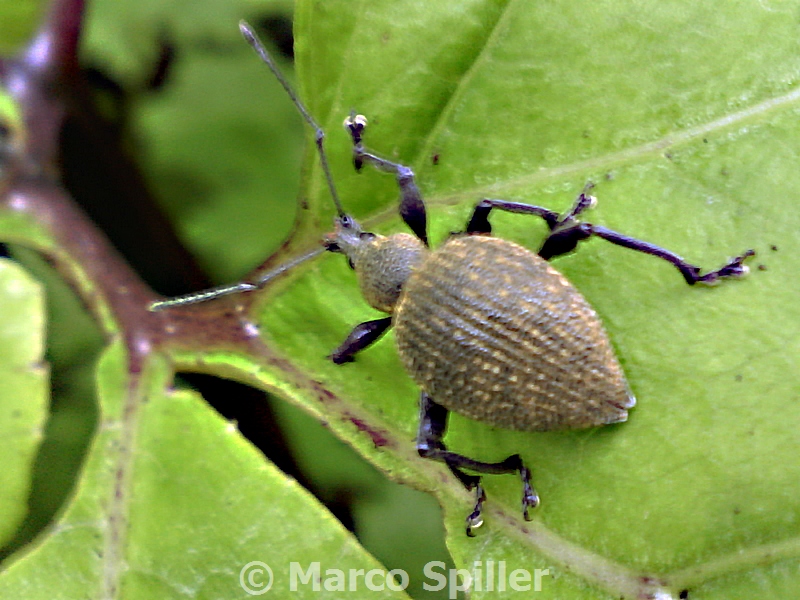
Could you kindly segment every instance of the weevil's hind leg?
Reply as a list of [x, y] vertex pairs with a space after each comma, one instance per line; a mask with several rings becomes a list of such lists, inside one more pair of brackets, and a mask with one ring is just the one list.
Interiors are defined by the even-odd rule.
[[749, 272], [749, 268], [743, 264], [747, 258], [755, 255], [755, 251], [750, 249], [732, 259], [720, 268], [701, 274], [702, 268], [687, 262], [678, 255], [672, 252], [650, 243], [626, 236], [604, 227], [587, 224], [582, 224], [578, 226], [586, 231], [584, 238], [593, 235], [599, 237], [617, 245], [660, 258], [670, 263], [678, 269], [688, 284], [693, 285], [697, 283], [712, 285], [725, 278], [736, 278], [744, 276]]
[[444, 462], [468, 490], [475, 490], [476, 497], [474, 509], [466, 521], [466, 531], [468, 536], [473, 536], [473, 530], [482, 524], [482, 505], [486, 498], [485, 493], [480, 483], [482, 477], [463, 473], [463, 469], [485, 474], [494, 474], [519, 473], [523, 485], [522, 506], [524, 518], [530, 520], [529, 509], [536, 507], [539, 503], [539, 499], [530, 482], [531, 476], [530, 470], [524, 465], [519, 455], [513, 455], [498, 463], [485, 463], [448, 451], [442, 440], [445, 435], [449, 411], [437, 403], [423, 392], [420, 397], [420, 420], [417, 441], [417, 451], [423, 457]]
[[354, 361], [354, 355], [377, 341], [388, 329], [392, 323], [392, 317], [386, 317], [379, 319], [365, 322], [358, 325], [354, 328], [342, 344], [331, 353], [328, 357], [336, 364], [342, 364]]
[[426, 208], [411, 168], [382, 158], [370, 152], [363, 146], [362, 139], [363, 132], [366, 126], [366, 118], [360, 115], [351, 115], [345, 122], [345, 126], [353, 141], [353, 157], [356, 170], [360, 170], [364, 162], [368, 162], [380, 170], [395, 174], [401, 193], [401, 198], [399, 211], [402, 218], [412, 231], [424, 244], [428, 246]]
[[[475, 498], [473, 509], [466, 519], [466, 534], [471, 537], [474, 537], [474, 529], [478, 528], [483, 524], [482, 509], [484, 503], [486, 499], [486, 495], [481, 483], [481, 476], [470, 475], [460, 470], [451, 462], [444, 460], [449, 469], [464, 486], [468, 490], [474, 490]], [[436, 458], [426, 454], [424, 456], [420, 451], [420, 455], [426, 458]]]
[[670, 263], [679, 271], [689, 285], [693, 285], [697, 283], [714, 284], [725, 278], [737, 278], [746, 275], [750, 270], [743, 262], [756, 253], [751, 249], [732, 259], [721, 267], [703, 274], [701, 267], [689, 263], [675, 253], [650, 243], [618, 233], [605, 227], [586, 223], [573, 222], [562, 229], [557, 229], [547, 238], [538, 254], [547, 260], [571, 251], [582, 241], [594, 236], [604, 239], [616, 245], [657, 257]]
[[572, 208], [563, 216], [542, 207], [500, 200], [484, 199], [476, 206], [467, 228], [467, 233], [490, 233], [492, 228], [487, 218], [493, 209], [514, 213], [538, 216], [544, 219], [550, 230], [550, 234], [537, 254], [547, 260], [573, 251], [580, 242], [594, 236], [604, 239], [614, 244], [663, 259], [677, 268], [688, 284], [692, 285], [696, 283], [713, 284], [724, 278], [732, 278], [744, 276], [749, 270], [744, 261], [755, 254], [753, 250], [748, 250], [717, 269], [701, 275], [702, 269], [687, 262], [677, 254], [650, 243], [627, 236], [604, 227], [578, 221], [577, 217], [584, 211], [594, 205], [596, 201], [594, 197], [586, 194], [588, 187], [579, 196]]

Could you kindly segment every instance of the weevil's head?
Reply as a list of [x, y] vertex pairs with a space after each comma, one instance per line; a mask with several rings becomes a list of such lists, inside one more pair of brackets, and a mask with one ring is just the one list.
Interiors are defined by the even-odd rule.
[[364, 232], [360, 224], [352, 217], [346, 214], [342, 214], [334, 219], [334, 230], [323, 237], [323, 244], [326, 249], [331, 252], [342, 253], [347, 257], [354, 268], [354, 258], [358, 253], [358, 249], [372, 238], [375, 237], [375, 234]]
[[362, 294], [367, 302], [375, 309], [391, 314], [399, 299], [403, 286], [411, 273], [421, 262], [427, 253], [427, 249], [419, 239], [409, 234], [401, 233], [385, 236], [363, 231], [359, 223], [347, 214], [335, 218], [333, 232], [326, 235], [323, 240], [326, 250], [343, 254], [347, 257], [350, 267], [355, 270]]

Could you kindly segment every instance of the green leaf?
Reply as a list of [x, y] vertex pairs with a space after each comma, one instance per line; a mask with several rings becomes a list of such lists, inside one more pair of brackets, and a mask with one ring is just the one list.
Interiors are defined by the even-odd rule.
[[[102, 423], [92, 443], [74, 498], [49, 534], [12, 563], [0, 579], [0, 597], [50, 598], [115, 597], [137, 598], [226, 597], [242, 594], [247, 583], [257, 592], [269, 579], [264, 570], [249, 576], [256, 560], [272, 567], [275, 590], [291, 591], [290, 562], [297, 562], [305, 572], [319, 558], [336, 556], [336, 567], [347, 573], [350, 568], [372, 569], [380, 567], [306, 491], [263, 460], [260, 454], [238, 434], [236, 427], [216, 414], [195, 393], [166, 389], [172, 373], [165, 362], [153, 360], [145, 370], [140, 386], [126, 374], [126, 356], [120, 344], [113, 344], [104, 355], [99, 366], [98, 389]], [[311, 584], [297, 586], [298, 597], [315, 597]], [[382, 597], [406, 597], [386, 591]], [[313, 544], [308, 543], [308, 531], [314, 531]], [[359, 597], [373, 597], [369, 590]]]
[[[482, 460], [497, 460], [519, 451], [531, 466], [544, 503], [528, 525], [519, 516], [519, 485], [513, 477], [486, 477], [491, 511], [477, 541], [462, 536], [469, 500], [444, 470], [414, 458], [412, 442], [416, 426], [416, 388], [402, 370], [390, 335], [343, 368], [324, 359], [356, 323], [378, 316], [361, 301], [351, 273], [338, 257], [323, 258], [265, 300], [262, 315], [265, 339], [338, 398], [334, 403], [306, 393], [298, 399], [330, 422], [332, 429], [393, 476], [436, 493], [446, 509], [450, 548], [460, 568], [478, 561], [505, 559], [520, 569], [548, 568], [555, 579], [542, 583], [549, 597], [585, 597], [589, 589], [616, 597], [664, 588], [675, 596], [684, 588], [703, 590], [706, 597], [728, 597], [712, 590], [751, 571], [767, 591], [781, 589], [786, 572], [760, 566], [781, 557], [797, 565], [798, 508], [796, 488], [800, 467], [793, 443], [798, 416], [800, 316], [796, 301], [797, 214], [792, 199], [798, 189], [798, 40], [794, 4], [770, 11], [759, 5], [702, 6], [679, 2], [642, 5], [633, 2], [535, 6], [525, 3], [461, 2], [456, 10], [448, 3], [412, 3], [352, 13], [337, 2], [297, 6], [300, 88], [327, 130], [334, 175], [347, 207], [381, 233], [400, 229], [393, 212], [398, 196], [391, 177], [370, 172], [350, 175], [348, 143], [336, 124], [352, 107], [369, 116], [366, 144], [375, 151], [414, 167], [429, 209], [435, 243], [464, 226], [471, 208], [480, 197], [502, 197], [564, 210], [589, 180], [600, 203], [590, 220], [676, 251], [694, 263], [713, 269], [749, 247], [758, 251], [750, 278], [711, 289], [688, 289], [673, 266], [596, 240], [555, 263], [598, 309], [640, 403], [626, 424], [588, 431], [538, 434], [505, 432], [454, 415], [448, 440], [450, 448]], [[543, 225], [519, 216], [496, 215], [495, 233], [537, 248]], [[316, 211], [333, 212], [318, 169], [304, 186]]]
[[141, 165], [166, 213], [175, 221], [179, 236], [211, 275], [221, 281], [238, 277], [257, 264], [286, 237], [295, 214], [295, 195], [300, 175], [298, 166], [302, 149], [300, 134], [302, 126], [281, 89], [269, 88], [269, 73], [253, 57], [252, 50], [243, 42], [236, 23], [245, 16], [289, 12], [291, 4], [283, 0], [232, 3], [215, 0], [194, 1], [189, 9], [184, 3], [92, 2], [91, 13], [83, 48], [93, 64], [101, 65], [134, 91], [146, 81], [156, 61], [161, 43], [171, 45], [176, 56], [169, 66], [165, 88], [152, 92], [135, 94], [130, 114], [132, 133], [139, 145]]
[[[25, 546], [3, 562], [0, 578], [0, 597], [185, 597], [247, 597], [241, 577], [257, 591], [265, 575], [252, 564], [252, 585], [244, 566], [257, 560], [273, 566], [275, 594], [290, 593], [290, 563], [295, 562], [304, 569], [322, 560], [322, 581], [327, 580], [326, 568], [361, 571], [360, 580], [349, 586], [354, 597], [408, 597], [389, 588], [377, 593], [365, 587], [364, 572], [382, 568], [315, 498], [265, 460], [235, 429], [205, 404], [197, 394], [171, 389], [173, 370], [159, 356], [139, 374], [132, 373], [120, 341], [107, 347], [96, 378], [99, 415], [94, 415], [93, 390], [82, 388], [84, 414], [53, 415], [37, 464], [41, 490], [61, 509], [51, 522], [21, 525], [43, 418], [46, 395], [41, 388], [38, 410], [33, 396], [14, 398], [14, 406], [3, 399], [0, 430], [11, 433], [4, 469], [0, 530], [4, 541], [16, 533], [15, 544]], [[63, 310], [70, 302], [44, 273], [36, 273], [46, 281], [57, 318], [50, 321], [55, 333], [47, 351], [64, 368], [85, 372], [93, 367], [93, 354], [88, 347], [97, 332], [80, 316]], [[64, 257], [48, 225], [15, 210], [25, 203], [5, 203], [0, 218], [0, 239], [33, 247], [74, 265], [74, 257]], [[63, 478], [64, 457], [53, 455], [53, 450], [76, 450], [68, 442], [96, 416], [99, 425], [85, 458], [79, 450], [69, 458], [86, 459], [76, 478], [74, 490], [66, 499], [53, 492], [53, 480]], [[234, 62], [251, 55], [237, 34], [236, 21], [245, 9], [236, 10], [227, 39], [233, 39], [237, 53], [226, 60]], [[86, 297], [96, 290], [83, 273], [66, 270], [76, 288]], [[25, 418], [39, 416], [39, 430], [32, 427], [27, 440], [16, 435], [24, 425], [16, 405], [25, 406]], [[15, 333], [26, 324], [14, 303], [3, 301], [4, 317], [12, 318]], [[3, 95], [1, 108], [12, 126], [19, 127], [17, 107]], [[300, 597], [318, 596], [313, 581], [291, 593]], [[19, 291], [16, 282], [2, 280], [0, 290], [12, 298]], [[207, 116], [199, 108], [191, 111], [194, 128], [202, 128]], [[41, 313], [41, 299], [21, 307]], [[14, 257], [32, 260], [24, 249], [14, 248]], [[1, 367], [19, 371], [19, 364], [3, 359]], [[174, 131], [163, 132], [165, 119], [153, 119], [167, 139]], [[25, 332], [29, 336], [41, 335], [41, 323]], [[261, 258], [264, 250], [254, 246], [247, 255]], [[275, 245], [284, 232], [278, 230], [267, 242]], [[27, 346], [15, 342], [9, 347], [23, 354]], [[300, 177], [296, 169], [285, 175], [289, 181]], [[220, 60], [212, 76], [220, 73], [225, 61]], [[67, 378], [55, 386], [74, 387]], [[228, 139], [241, 135], [236, 125]], [[11, 376], [2, 378], [6, 386], [14, 383]], [[263, 75], [257, 61], [251, 71]], [[256, 166], [259, 157], [241, 163]], [[54, 389], [54, 397], [65, 394], [65, 389]], [[286, 227], [294, 212], [290, 202]], [[289, 145], [299, 148], [300, 140], [289, 140]], [[256, 130], [251, 141], [263, 141]], [[120, 324], [107, 322], [113, 332]], [[233, 210], [215, 208], [221, 215]], [[17, 466], [17, 455], [27, 461]], [[4, 179], [3, 200], [8, 201]], [[35, 491], [27, 501], [36, 503]]]
[[[711, 289], [689, 289], [669, 264], [594, 240], [555, 263], [599, 311], [639, 402], [628, 423], [588, 431], [535, 433], [501, 431], [453, 414], [447, 443], [453, 450], [487, 461], [519, 452], [531, 467], [543, 503], [527, 524], [519, 513], [519, 482], [512, 476], [486, 477], [486, 523], [473, 540], [462, 532], [473, 499], [441, 465], [420, 459], [415, 450], [418, 387], [403, 372], [390, 334], [350, 365], [335, 367], [325, 357], [357, 323], [373, 318], [342, 258], [328, 255], [294, 269], [260, 296], [255, 317], [264, 343], [246, 353], [215, 345], [158, 349], [140, 374], [130, 373], [119, 341], [108, 346], [98, 372], [99, 427], [74, 492], [48, 532], [4, 564], [0, 587], [2, 597], [229, 597], [242, 594], [238, 571], [254, 559], [285, 569], [289, 561], [332, 560], [336, 569], [380, 566], [315, 501], [263, 459], [193, 393], [169, 389], [173, 364], [244, 380], [279, 394], [305, 410], [392, 478], [433, 494], [442, 505], [455, 567], [471, 570], [479, 560], [484, 579], [471, 598], [517, 596], [506, 577], [487, 591], [488, 568], [527, 571], [540, 598], [679, 598], [684, 589], [694, 598], [790, 597], [798, 584], [798, 461], [794, 440], [800, 404], [797, 291], [798, 169], [798, 4], [738, 2], [712, 7], [685, 2], [501, 3], [487, 1], [356, 5], [335, 0], [297, 5], [298, 85], [312, 112], [326, 128], [332, 169], [346, 208], [378, 233], [404, 229], [396, 216], [397, 190], [392, 176], [352, 170], [350, 145], [339, 123], [354, 108], [370, 117], [365, 143], [377, 152], [414, 167], [428, 206], [434, 244], [463, 228], [476, 201], [490, 195], [565, 210], [589, 180], [600, 203], [589, 220], [673, 250], [709, 269], [751, 246], [758, 251], [750, 278]], [[213, 128], [226, 111], [209, 108], [211, 119], [190, 120], [207, 109], [202, 91], [184, 113], [170, 106], [138, 105], [139, 115], [155, 127], [147, 162], [185, 236], [220, 277], [235, 276], [277, 242], [290, 218], [273, 216], [281, 200], [270, 200], [262, 213], [245, 190], [233, 186], [256, 161], [231, 155], [236, 144], [226, 139], [215, 153]], [[293, 249], [315, 246], [334, 212], [312, 148], [308, 147]], [[536, 249], [546, 231], [534, 218], [493, 215], [494, 233]], [[45, 247], [53, 241], [12, 212], [0, 219], [1, 238]], [[204, 70], [222, 78], [226, 67], [215, 56], [178, 65], [180, 77], [201, 89]], [[382, 534], [391, 542], [418, 518], [394, 505]], [[236, 73], [206, 94], [218, 100], [248, 87], [250, 76]], [[97, 36], [97, 42], [138, 37], [140, 10], [117, 26], [124, 36]], [[263, 69], [246, 49], [233, 51], [244, 71]], [[228, 181], [203, 170], [214, 162], [232, 164]], [[136, 56], [121, 51], [132, 80], [138, 79]], [[262, 141], [241, 123], [247, 152]], [[283, 161], [277, 168], [282, 193], [290, 184]], [[186, 18], [196, 29], [208, 4]], [[165, 142], [170, 126], [184, 143]], [[77, 282], [85, 297], [92, 282]], [[210, 31], [226, 29], [223, 18]], [[260, 241], [260, 227], [273, 237]]]
[[26, 42], [33, 32], [33, 27], [38, 17], [42, 15], [45, 3], [40, 0], [21, 0], [14, 2], [3, 3], [2, 11], [3, 20], [0, 29], [0, 51], [4, 53], [15, 51], [20, 46]]
[[32, 465], [42, 439], [42, 431], [47, 414], [47, 401], [48, 369], [43, 360], [44, 305], [41, 287], [16, 264], [6, 259], [0, 259], [0, 304], [3, 308], [0, 318], [0, 442], [4, 465], [0, 475], [0, 547], [4, 546], [13, 535], [27, 513], [27, 498], [30, 490]]

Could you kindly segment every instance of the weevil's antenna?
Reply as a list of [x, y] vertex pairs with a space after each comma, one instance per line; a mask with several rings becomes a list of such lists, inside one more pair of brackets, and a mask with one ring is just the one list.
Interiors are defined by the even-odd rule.
[[150, 303], [148, 310], [155, 312], [171, 307], [195, 304], [220, 297], [259, 289], [272, 280], [298, 265], [323, 253], [325, 248], [316, 248], [282, 264], [262, 274], [252, 282], [242, 282], [220, 286]]
[[321, 165], [326, 178], [329, 189], [339, 217], [346, 216], [335, 188], [324, 147], [324, 141], [325, 133], [312, 117], [279, 69], [269, 53], [252, 28], [248, 23], [242, 20], [239, 24], [240, 30], [245, 39], [253, 48], [262, 60], [270, 69], [276, 78], [283, 87], [305, 120], [315, 130], [315, 142], [319, 153]]
[[200, 303], [209, 300], [224, 296], [252, 290], [258, 289], [257, 285], [246, 282], [235, 283], [237, 284], [224, 285], [170, 298], [165, 300], [152, 302], [147, 309], [152, 312], [157, 312], [167, 308]]

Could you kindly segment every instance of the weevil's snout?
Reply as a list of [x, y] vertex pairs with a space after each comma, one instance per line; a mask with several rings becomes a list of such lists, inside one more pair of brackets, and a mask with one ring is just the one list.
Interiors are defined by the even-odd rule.
[[322, 240], [322, 244], [326, 251], [340, 253], [341, 249], [337, 243], [335, 237], [335, 233], [329, 233], [325, 234]]
[[324, 234], [321, 242], [326, 251], [332, 252], [339, 253], [343, 252], [342, 247], [339, 245], [338, 240], [339, 239], [338, 232], [335, 230]]

